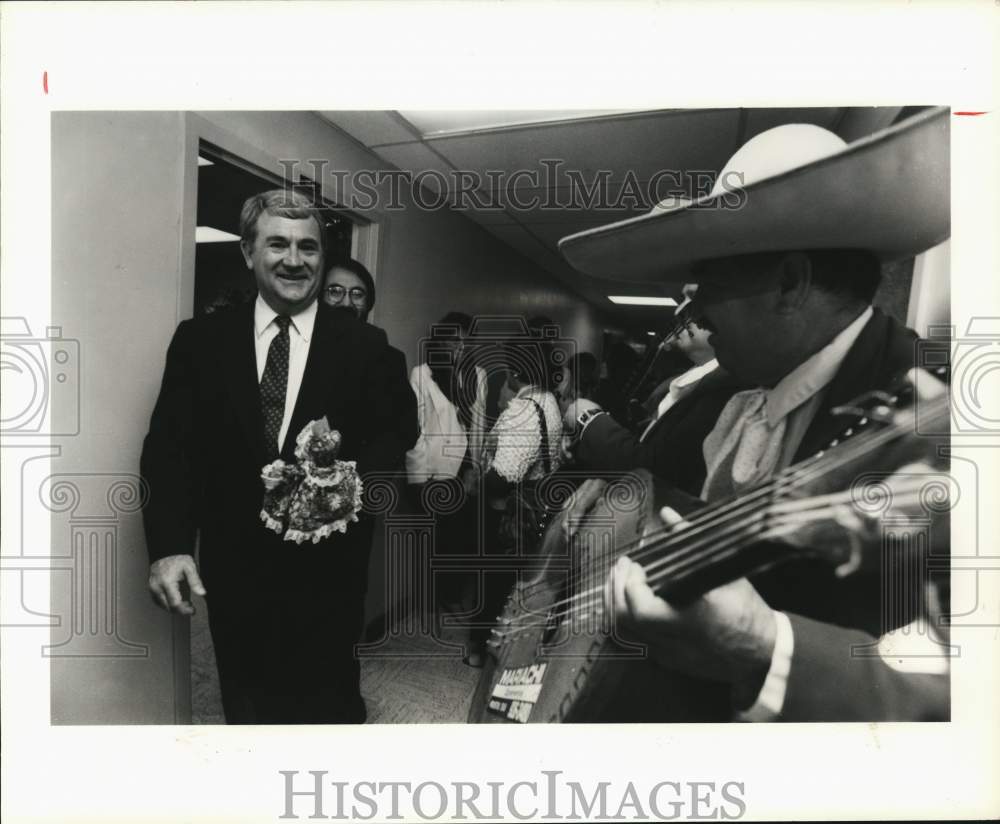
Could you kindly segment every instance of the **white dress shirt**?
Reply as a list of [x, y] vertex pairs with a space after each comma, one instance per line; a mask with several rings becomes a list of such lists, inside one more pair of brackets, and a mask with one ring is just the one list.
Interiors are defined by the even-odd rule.
[[666, 393], [659, 403], [656, 414], [641, 435], [639, 441], [643, 442], [655, 425], [671, 407], [696, 388], [701, 379], [713, 371], [718, 367], [718, 361], [714, 358], [701, 365], [696, 365], [672, 380]]
[[[278, 447], [279, 453], [285, 440], [301, 385], [308, 356], [310, 342], [313, 332], [318, 307], [318, 303], [314, 300], [309, 306], [291, 317], [289, 328], [289, 361], [284, 412], [278, 436]], [[278, 326], [274, 321], [278, 314], [258, 295], [255, 303], [254, 318], [255, 349], [258, 383], [262, 380], [270, 344], [279, 332]]]

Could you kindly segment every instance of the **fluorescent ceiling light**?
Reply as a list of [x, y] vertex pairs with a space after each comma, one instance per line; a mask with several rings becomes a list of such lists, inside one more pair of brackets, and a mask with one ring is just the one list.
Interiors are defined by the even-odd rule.
[[199, 155], [198, 158], [198, 167], [205, 166], [210, 166], [215, 164], [206, 158]]
[[569, 121], [631, 112], [631, 110], [595, 110], [563, 110], [471, 111], [467, 110], [433, 111], [423, 110], [411, 111], [398, 112], [425, 137], [513, 126]]
[[612, 295], [607, 298], [615, 304], [625, 305], [648, 306], [653, 306], [676, 307], [678, 303], [673, 298], [653, 296], [620, 296]]
[[196, 243], [210, 243], [239, 241], [240, 237], [238, 235], [223, 231], [212, 227], [204, 226], [196, 226]]

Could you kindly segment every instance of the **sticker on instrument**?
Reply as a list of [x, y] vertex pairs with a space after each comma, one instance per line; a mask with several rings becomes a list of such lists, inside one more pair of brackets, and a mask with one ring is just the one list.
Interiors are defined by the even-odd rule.
[[488, 710], [494, 713], [503, 715], [511, 720], [522, 723], [527, 722], [533, 707], [539, 697], [547, 664], [543, 663], [524, 667], [503, 670], [488, 703]]

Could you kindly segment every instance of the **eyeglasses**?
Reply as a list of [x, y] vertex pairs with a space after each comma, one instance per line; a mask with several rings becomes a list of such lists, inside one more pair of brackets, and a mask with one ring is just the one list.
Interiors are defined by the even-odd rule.
[[327, 296], [336, 303], [342, 301], [346, 294], [349, 294], [352, 303], [361, 303], [365, 301], [367, 297], [367, 293], [362, 287], [353, 287], [348, 290], [338, 284], [334, 284], [326, 287], [324, 291]]

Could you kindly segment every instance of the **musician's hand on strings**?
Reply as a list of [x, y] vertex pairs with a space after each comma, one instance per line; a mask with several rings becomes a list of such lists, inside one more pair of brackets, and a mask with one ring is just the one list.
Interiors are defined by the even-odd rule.
[[[769, 670], [776, 635], [776, 621], [772, 611], [747, 579], [740, 579], [714, 589], [692, 603], [680, 608], [673, 606], [655, 594], [642, 566], [623, 555], [615, 566], [605, 592], [606, 606], [612, 609], [621, 626], [648, 644], [652, 655], [664, 667], [691, 675], [733, 684], [735, 706], [742, 707], [752, 704]], [[669, 527], [682, 528], [687, 525], [673, 509], [665, 508], [660, 514]]]

